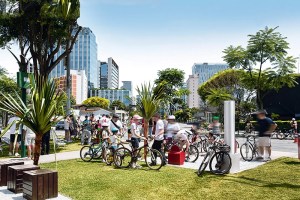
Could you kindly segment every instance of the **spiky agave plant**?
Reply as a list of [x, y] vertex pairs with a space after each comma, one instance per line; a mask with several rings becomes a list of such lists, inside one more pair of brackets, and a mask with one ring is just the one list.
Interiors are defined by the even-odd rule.
[[44, 77], [40, 76], [35, 76], [37, 77], [30, 76], [30, 84], [29, 84], [31, 91], [30, 102], [31, 104], [27, 106], [22, 102], [20, 95], [16, 93], [16, 99], [9, 95], [5, 95], [0, 93], [3, 97], [4, 101], [0, 101], [0, 109], [7, 112], [20, 118], [20, 119], [13, 122], [2, 132], [3, 136], [10, 126], [14, 123], [20, 123], [24, 125], [30, 129], [36, 134], [34, 154], [34, 164], [38, 166], [39, 159], [41, 152], [42, 135], [51, 130], [52, 121], [55, 116], [55, 112], [58, 106], [63, 99], [62, 92], [57, 91], [57, 86], [54, 80], [50, 80]]

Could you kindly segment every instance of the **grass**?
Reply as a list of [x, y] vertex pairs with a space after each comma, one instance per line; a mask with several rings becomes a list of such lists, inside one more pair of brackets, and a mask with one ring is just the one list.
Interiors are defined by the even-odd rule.
[[[123, 199], [136, 199], [140, 200], [153, 199], [157, 200], [162, 199], [177, 199], [183, 200], [187, 199], [191, 200], [195, 199], [228, 199], [232, 200], [243, 199], [273, 199], [271, 200], [299, 199], [300, 191], [300, 161], [296, 159], [286, 158], [282, 158], [270, 162], [260, 167], [233, 175], [219, 176], [213, 175], [207, 172], [203, 177], [198, 177], [193, 170], [173, 167], [165, 167], [158, 171], [153, 171], [149, 170], [145, 167], [139, 170], [131, 169], [116, 169], [98, 162], [98, 161], [87, 163], [77, 160], [62, 161], [58, 163], [59, 179], [59, 192], [76, 200], [85, 199], [91, 200], [95, 199]], [[50, 163], [46, 164], [41, 164], [42, 168], [48, 168], [55, 169], [55, 163]]]
[[[74, 142], [66, 144], [66, 146], [58, 148], [56, 151], [56, 153], [58, 153], [74, 151], [80, 150], [82, 146], [80, 143], [80, 140], [75, 140]], [[8, 154], [9, 150], [9, 146], [8, 145], [4, 145], [6, 146], [3, 146], [3, 153], [0, 152], [0, 159], [9, 158]], [[54, 149], [53, 142], [51, 139], [50, 144], [50, 154], [52, 154], [54, 153]], [[21, 147], [19, 147], [19, 155], [21, 151]]]

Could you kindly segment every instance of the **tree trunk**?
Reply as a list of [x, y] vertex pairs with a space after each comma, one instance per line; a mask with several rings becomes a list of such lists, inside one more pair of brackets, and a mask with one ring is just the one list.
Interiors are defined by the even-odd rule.
[[258, 110], [259, 109], [263, 109], [263, 104], [261, 92], [258, 88], [256, 94], [256, 101]]
[[[149, 120], [146, 120], [145, 118], [144, 123], [144, 137], [147, 139], [148, 139], [148, 134], [149, 124]], [[147, 151], [147, 147], [145, 147], [144, 150], [144, 156], [146, 160]], [[145, 144], [147, 144], [147, 140], [145, 140], [145, 142], [144, 140]]]
[[36, 165], [38, 165], [39, 161], [39, 159], [41, 152], [42, 138], [43, 134], [41, 133], [37, 133], [39, 134], [36, 134], [35, 142], [34, 155], [34, 160], [33, 164]]

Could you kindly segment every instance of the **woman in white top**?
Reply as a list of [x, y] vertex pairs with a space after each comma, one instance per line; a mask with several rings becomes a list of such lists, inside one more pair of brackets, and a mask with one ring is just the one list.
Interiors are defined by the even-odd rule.
[[167, 123], [165, 134], [166, 132], [166, 139], [168, 140], [172, 140], [172, 139], [176, 133], [180, 130], [180, 128], [179, 124], [175, 121], [175, 117], [174, 115], [170, 115], [170, 117], [169, 115], [167, 119], [168, 121], [168, 125]]

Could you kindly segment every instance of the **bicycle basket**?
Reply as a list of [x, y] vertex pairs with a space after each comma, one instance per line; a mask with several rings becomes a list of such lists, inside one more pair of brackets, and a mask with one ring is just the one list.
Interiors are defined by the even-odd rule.
[[221, 152], [228, 152], [226, 153], [230, 152], [230, 146], [225, 144], [226, 145], [222, 145], [218, 146], [218, 150]]

